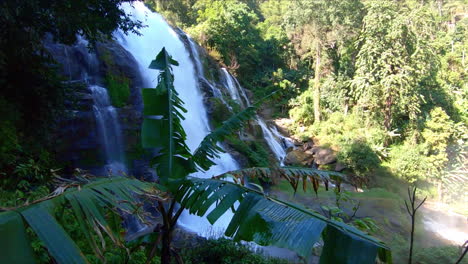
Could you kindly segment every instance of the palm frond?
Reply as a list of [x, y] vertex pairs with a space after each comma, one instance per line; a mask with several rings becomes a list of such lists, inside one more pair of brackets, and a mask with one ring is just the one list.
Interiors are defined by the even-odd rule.
[[[114, 232], [107, 221], [102, 208], [108, 208], [114, 211], [125, 212], [133, 214], [137, 209], [133, 202], [136, 195], [141, 195], [147, 192], [155, 192], [152, 184], [125, 177], [117, 177], [105, 179], [99, 179], [83, 186], [78, 185], [45, 200], [12, 210], [0, 213], [0, 245], [9, 244], [1, 248], [0, 263], [34, 263], [34, 259], [31, 254], [32, 250], [23, 226], [29, 225], [37, 236], [44, 244], [52, 257], [59, 263], [87, 263], [86, 259], [72, 239], [68, 235], [54, 216], [55, 210], [63, 206], [70, 206], [84, 234], [98, 257], [101, 252], [92, 234], [97, 231], [101, 237], [101, 231], [107, 234], [113, 242], [120, 246], [121, 240], [120, 235]], [[22, 260], [22, 256], [27, 256]], [[15, 260], [19, 257], [19, 262]]]
[[261, 104], [276, 93], [276, 91], [261, 99], [253, 105], [246, 108], [242, 111], [232, 116], [227, 120], [223, 122], [221, 126], [217, 128], [205, 137], [202, 141], [197, 149], [193, 154], [193, 158], [196, 164], [203, 170], [208, 170], [211, 166], [215, 164], [213, 160], [219, 157], [219, 153], [223, 152], [223, 149], [217, 145], [220, 142], [224, 141], [226, 137], [241, 129], [246, 122], [254, 118], [256, 114], [256, 111]]
[[[296, 252], [301, 256], [306, 257], [310, 256], [314, 245], [322, 235], [325, 243], [322, 263], [374, 263], [377, 256], [383, 261], [388, 261], [390, 252], [384, 244], [353, 227], [340, 222], [333, 221], [315, 212], [294, 204], [286, 202], [267, 196], [263, 193], [234, 183], [215, 179], [188, 178], [179, 182], [175, 198], [191, 213], [201, 216], [205, 215], [212, 224], [218, 220], [226, 211], [236, 207], [234, 215], [224, 235], [232, 237], [236, 240], [253, 241], [261, 245], [273, 245], [290, 249]], [[208, 212], [209, 207], [218, 204], [212, 211]], [[327, 254], [331, 250], [340, 254]]]
[[171, 58], [164, 47], [148, 67], [151, 69], [155, 69], [160, 71], [158, 78], [158, 84], [156, 88], [148, 88], [142, 89], [142, 93], [144, 102], [144, 118], [142, 128], [142, 143], [144, 148], [160, 148], [160, 154], [152, 159], [152, 164], [157, 166], [158, 175], [162, 184], [173, 178], [181, 178], [196, 170], [191, 158], [191, 154], [186, 143], [186, 133], [182, 127], [181, 122], [184, 118], [182, 113], [186, 112], [174, 86], [174, 74], [173, 76], [171, 65], [177, 66], [178, 62]]
[[216, 163], [212, 160], [219, 157], [218, 153], [223, 152], [223, 149], [217, 145], [218, 142], [222, 142], [227, 136], [231, 135], [236, 131], [242, 128], [243, 124], [247, 121], [251, 119], [255, 116], [257, 107], [251, 106], [238, 113], [230, 117], [228, 120], [224, 121], [222, 125], [214, 130], [203, 139], [199, 146], [194, 153], [193, 158], [196, 163], [202, 170], [207, 170]]

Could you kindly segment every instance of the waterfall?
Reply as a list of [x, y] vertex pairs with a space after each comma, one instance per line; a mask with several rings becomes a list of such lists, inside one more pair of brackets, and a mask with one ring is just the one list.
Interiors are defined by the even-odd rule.
[[[191, 52], [195, 66], [197, 76], [202, 80], [209, 86], [212, 91], [214, 97], [219, 98], [228, 108], [232, 110], [231, 108], [224, 99], [220, 90], [211, 82], [206, 79], [204, 75], [204, 70], [198, 50], [198, 49], [192, 38], [190, 36], [186, 35], [187, 39], [189, 43], [190, 52]], [[182, 31], [181, 32], [182, 34], [186, 34]]]
[[286, 149], [291, 148], [295, 148], [295, 144], [294, 143], [290, 138], [286, 137], [283, 136], [278, 130], [275, 126], [271, 126], [270, 129], [272, 133], [276, 138], [276, 139], [281, 141], [282, 145], [282, 147]]
[[236, 78], [235, 78], [228, 72], [226, 68], [222, 68], [223, 75], [225, 80], [226, 87], [228, 90], [231, 98], [235, 101], [239, 102], [242, 107], [250, 106], [250, 103], [248, 98], [245, 93], [244, 89], [241, 87]]
[[[185, 46], [177, 34], [166, 22], [160, 15], [152, 12], [141, 2], [136, 2], [131, 5], [127, 3], [122, 5], [126, 12], [147, 26], [140, 30], [141, 35], [131, 34], [127, 35], [116, 33], [116, 37], [120, 44], [134, 56], [139, 65], [146, 87], [156, 87], [158, 71], [147, 68], [150, 63], [160, 51], [164, 47], [173, 58], [178, 61], [180, 66], [173, 67], [173, 71], [175, 78], [174, 83], [175, 87], [178, 92], [180, 97], [185, 103], [184, 107], [188, 110], [184, 115], [185, 119], [181, 123], [187, 134], [187, 145], [193, 152], [202, 140], [210, 131], [209, 121], [202, 94], [198, 86], [197, 74], [204, 74], [201, 70], [197, 72], [196, 67], [190, 58], [190, 55]], [[208, 236], [218, 232], [223, 231], [230, 219], [231, 215], [224, 215], [213, 228], [206, 219], [191, 215], [186, 212], [182, 216], [179, 222], [183, 226], [204, 236]], [[230, 155], [226, 153], [222, 153], [219, 159], [215, 160], [216, 165], [205, 172], [194, 173], [192, 176], [204, 178], [208, 178], [228, 171], [238, 169], [238, 165]]]
[[[261, 117], [257, 115], [256, 119], [259, 126], [261, 127], [265, 141], [266, 141], [269, 147], [281, 165], [283, 160], [286, 155], [286, 146], [283, 147], [282, 141], [282, 137], [275, 137], [271, 129], [267, 126], [265, 122]], [[250, 106], [250, 103], [245, 91], [241, 86], [236, 78], [234, 78], [225, 68], [221, 68], [224, 76], [226, 87], [228, 90], [232, 99], [238, 102], [244, 107], [246, 106]], [[280, 132], [276, 131], [278, 134]]]
[[285, 150], [278, 139], [274, 136], [272, 132], [269, 128], [264, 121], [264, 120], [257, 116], [257, 121], [261, 128], [265, 139], [270, 148], [273, 152], [280, 163], [283, 166], [282, 162], [286, 154]]
[[93, 107], [93, 111], [96, 121], [98, 133], [100, 138], [100, 142], [103, 147], [106, 161], [105, 170], [110, 173], [117, 174], [126, 173], [126, 168], [124, 164], [125, 157], [124, 156], [122, 135], [121, 134], [121, 130], [116, 109], [112, 106], [106, 88], [95, 85], [90, 85], [89, 88], [92, 94], [94, 104]]

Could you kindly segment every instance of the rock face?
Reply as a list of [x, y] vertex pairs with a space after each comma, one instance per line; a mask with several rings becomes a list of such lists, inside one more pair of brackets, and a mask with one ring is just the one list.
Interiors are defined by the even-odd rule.
[[130, 96], [128, 104], [140, 112], [141, 112], [143, 106], [140, 88], [143, 87], [143, 80], [139, 70], [138, 64], [133, 56], [118, 43], [114, 41], [108, 41], [104, 42], [100, 42], [96, 43], [96, 54], [100, 60], [99, 61], [99, 75], [104, 76], [110, 72], [124, 76], [130, 80]]
[[313, 164], [314, 158], [313, 153], [309, 152], [305, 152], [299, 149], [296, 149], [289, 152], [283, 161], [285, 165], [296, 165], [309, 166]]
[[97, 42], [91, 50], [87, 42], [79, 39], [76, 44], [72, 46], [54, 43], [50, 38], [44, 41], [46, 47], [60, 66], [60, 71], [72, 88], [66, 106], [68, 114], [60, 120], [56, 136], [58, 144], [56, 149], [57, 155], [66, 165], [64, 174], [71, 174], [74, 168], [81, 168], [98, 172], [105, 162], [97, 133], [96, 121], [93, 112], [94, 101], [88, 85], [98, 85], [106, 88], [106, 75], [110, 73], [122, 76], [129, 80], [128, 85], [130, 95], [125, 105], [117, 110], [119, 120], [121, 125], [125, 152], [130, 174], [145, 178], [149, 177], [147, 157], [145, 158], [145, 153], [140, 147], [140, 133], [142, 118], [142, 107], [141, 88], [144, 84], [136, 61], [133, 56], [115, 41]]

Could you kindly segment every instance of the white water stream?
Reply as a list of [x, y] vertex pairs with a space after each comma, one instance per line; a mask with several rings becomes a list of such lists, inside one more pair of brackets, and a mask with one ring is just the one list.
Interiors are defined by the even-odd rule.
[[[275, 137], [272, 131], [261, 117], [257, 115], [256, 119], [259, 126], [261, 127], [263, 134], [265, 140], [277, 159], [282, 166], [284, 157], [285, 159], [286, 153], [285, 148], [282, 146], [280, 137]], [[243, 107], [250, 106], [249, 100], [243, 88], [235, 78], [223, 67], [222, 70], [225, 80], [226, 86], [232, 99], [236, 101]]]
[[93, 107], [93, 111], [96, 121], [98, 133], [100, 140], [104, 150], [104, 154], [106, 161], [105, 169], [107, 173], [116, 175], [126, 173], [126, 167], [124, 163], [125, 159], [123, 148], [124, 144], [122, 138], [121, 130], [116, 109], [111, 104], [106, 88], [95, 85], [90, 85], [89, 88], [91, 90], [94, 103]]

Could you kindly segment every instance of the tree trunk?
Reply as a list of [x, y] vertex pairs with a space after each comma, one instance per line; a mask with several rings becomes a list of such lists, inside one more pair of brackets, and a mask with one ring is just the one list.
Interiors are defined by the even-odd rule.
[[164, 230], [162, 236], [162, 241], [161, 260], [161, 264], [170, 264], [171, 260], [171, 254], [170, 250], [171, 246], [171, 233], [173, 233], [169, 230]]
[[313, 86], [314, 91], [313, 95], [314, 113], [314, 122], [320, 122], [320, 81], [321, 61], [321, 49], [320, 42], [317, 43], [316, 51], [315, 72], [314, 71], [315, 76], [314, 77], [314, 88]]
[[438, 0], [437, 2], [438, 6], [439, 16], [442, 16], [443, 15], [442, 10], [443, 0]]
[[384, 117], [384, 126], [388, 132], [389, 130], [390, 132], [392, 120], [392, 112], [393, 96], [391, 95], [389, 95], [386, 100], [385, 104]]

